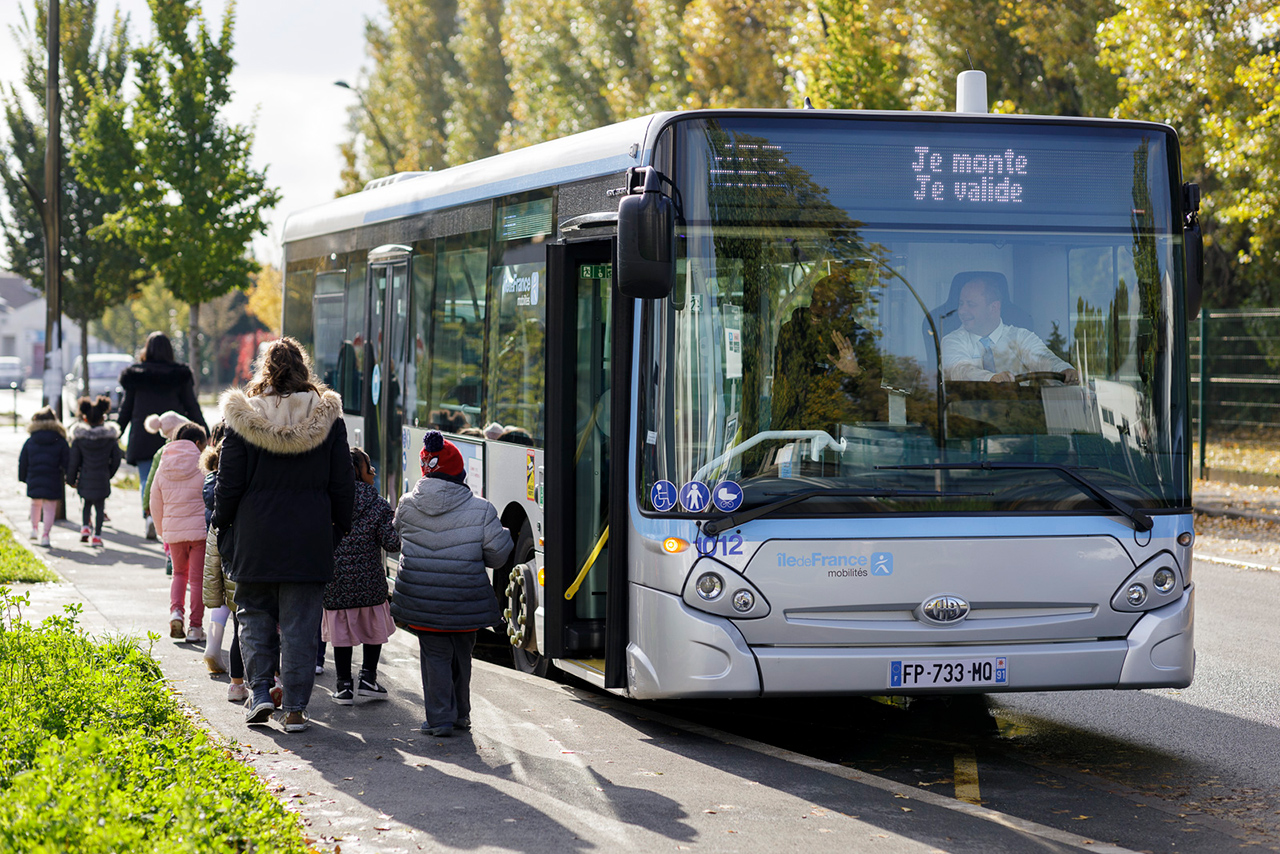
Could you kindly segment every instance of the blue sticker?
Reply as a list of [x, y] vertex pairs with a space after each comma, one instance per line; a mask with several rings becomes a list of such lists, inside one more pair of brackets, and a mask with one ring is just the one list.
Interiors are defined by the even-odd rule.
[[902, 687], [902, 661], [892, 661], [890, 672], [890, 687]]
[[713, 502], [716, 508], [723, 512], [734, 512], [740, 507], [744, 499], [743, 489], [735, 482], [729, 481], [723, 481], [716, 486], [713, 495]]
[[371, 391], [374, 407], [380, 405], [381, 381], [381, 374], [380, 365], [375, 364], [373, 368], [371, 382]]
[[653, 484], [650, 495], [651, 503], [656, 512], [668, 512], [675, 507], [677, 500], [677, 491], [675, 486], [672, 482], [665, 480], [660, 480]]
[[873, 553], [871, 556], [871, 574], [875, 576], [889, 576], [893, 574], [893, 557], [891, 553], [885, 553]]
[[679, 495], [680, 504], [686, 511], [695, 513], [705, 511], [710, 501], [710, 489], [701, 482], [692, 481], [686, 483], [681, 489]]

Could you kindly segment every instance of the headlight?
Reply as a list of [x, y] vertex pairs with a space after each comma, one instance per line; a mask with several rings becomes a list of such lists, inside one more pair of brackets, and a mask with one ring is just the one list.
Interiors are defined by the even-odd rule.
[[1160, 593], [1169, 593], [1173, 588], [1176, 582], [1176, 575], [1171, 569], [1165, 568], [1161, 568], [1156, 570], [1153, 576], [1153, 584]]
[[1129, 604], [1134, 607], [1139, 607], [1146, 601], [1147, 593], [1145, 586], [1139, 583], [1134, 583], [1129, 586], [1126, 593], [1126, 599]]
[[735, 610], [744, 613], [751, 610], [754, 606], [755, 602], [755, 596], [751, 591], [744, 589], [738, 589], [733, 596], [732, 603]]
[[711, 601], [717, 599], [721, 594], [723, 590], [723, 579], [716, 573], [709, 572], [703, 574], [698, 578], [695, 586], [699, 597], [707, 601]]

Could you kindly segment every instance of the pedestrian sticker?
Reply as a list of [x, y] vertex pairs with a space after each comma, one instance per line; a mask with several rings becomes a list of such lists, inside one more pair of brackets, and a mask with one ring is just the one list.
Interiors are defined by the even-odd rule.
[[713, 494], [713, 503], [718, 510], [729, 513], [736, 511], [741, 506], [744, 497], [743, 491], [739, 485], [731, 481], [724, 481], [717, 485]]
[[528, 501], [534, 501], [536, 496], [535, 465], [535, 455], [533, 451], [528, 451], [526, 459], [526, 496]]
[[681, 506], [688, 512], [704, 512], [710, 502], [710, 490], [706, 485], [700, 482], [692, 481], [687, 483], [681, 488], [679, 497]]
[[654, 511], [666, 513], [675, 507], [677, 500], [677, 491], [675, 485], [669, 480], [658, 480], [651, 488], [650, 498]]

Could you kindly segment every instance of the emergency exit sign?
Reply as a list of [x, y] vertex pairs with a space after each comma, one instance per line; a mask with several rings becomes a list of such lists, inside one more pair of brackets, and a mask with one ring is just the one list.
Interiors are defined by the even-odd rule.
[[585, 264], [580, 266], [580, 278], [585, 279], [611, 279], [612, 275], [612, 269], [611, 265], [587, 265]]

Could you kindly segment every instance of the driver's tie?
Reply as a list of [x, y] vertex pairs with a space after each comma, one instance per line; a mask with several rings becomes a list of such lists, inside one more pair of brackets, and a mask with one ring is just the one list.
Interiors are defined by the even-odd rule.
[[996, 370], [991, 338], [985, 336], [979, 339], [979, 343], [983, 346], [982, 367], [985, 370], [995, 374]]

